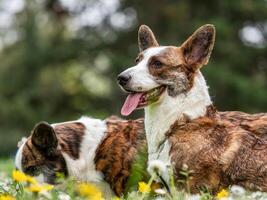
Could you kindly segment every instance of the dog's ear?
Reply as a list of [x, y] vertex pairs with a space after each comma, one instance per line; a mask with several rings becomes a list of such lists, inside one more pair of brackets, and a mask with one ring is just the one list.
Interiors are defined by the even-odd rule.
[[215, 27], [212, 25], [208, 24], [201, 27], [197, 30], [183, 43], [181, 47], [185, 61], [187, 65], [196, 69], [202, 66], [207, 64], [214, 45], [215, 39]]
[[149, 27], [145, 25], [141, 25], [138, 32], [138, 40], [139, 48], [140, 52], [141, 52], [150, 47], [152, 47], [159, 46], [159, 45], [152, 31]]
[[58, 143], [55, 132], [52, 126], [50, 125], [46, 122], [40, 122], [34, 127], [32, 135], [32, 143], [38, 148], [42, 150], [48, 150], [48, 151], [56, 148]]

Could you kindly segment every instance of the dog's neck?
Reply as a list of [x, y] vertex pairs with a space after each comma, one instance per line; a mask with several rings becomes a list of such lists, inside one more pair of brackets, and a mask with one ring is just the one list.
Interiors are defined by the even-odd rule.
[[153, 154], [157, 152], [158, 147], [165, 138], [165, 133], [170, 129], [172, 124], [178, 120], [183, 120], [184, 116], [192, 120], [205, 115], [207, 106], [211, 105], [212, 103], [208, 92], [208, 88], [206, 84], [205, 80], [200, 71], [197, 71], [194, 79], [194, 83], [192, 88], [185, 94], [181, 94], [175, 97], [168, 96], [167, 90], [163, 95], [162, 100], [158, 103], [153, 104], [145, 108], [145, 126], [148, 144], [148, 148], [149, 154]]

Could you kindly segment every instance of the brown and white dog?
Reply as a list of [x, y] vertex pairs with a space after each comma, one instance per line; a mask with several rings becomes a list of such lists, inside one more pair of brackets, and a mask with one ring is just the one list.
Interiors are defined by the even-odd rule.
[[138, 36], [140, 52], [136, 60], [136, 65], [122, 72], [118, 77], [119, 84], [129, 94], [121, 110], [122, 115], [128, 115], [136, 109], [145, 108], [145, 129], [147, 138], [149, 159], [148, 164], [148, 170], [159, 170], [165, 180], [169, 180], [167, 166], [173, 167], [176, 180], [183, 179], [179, 172], [186, 166], [193, 171], [189, 180], [190, 192], [196, 192], [205, 187], [213, 192], [233, 184], [239, 185], [251, 190], [258, 190], [267, 191], [267, 144], [261, 137], [267, 136], [267, 113], [251, 115], [239, 112], [218, 112], [212, 103], [205, 80], [200, 72], [200, 68], [207, 64], [215, 42], [215, 29], [213, 25], [205, 25], [201, 27], [180, 46], [159, 46], [152, 31], [147, 26], [141, 25]]
[[38, 123], [34, 128], [31, 134], [23, 143], [19, 148], [15, 160], [15, 164], [18, 169], [28, 174], [36, 177], [41, 175], [44, 182], [54, 183], [57, 172], [63, 173], [67, 176], [71, 176], [80, 181], [92, 182], [99, 186], [107, 196], [112, 195], [112, 191], [117, 195], [121, 195], [124, 191], [127, 180], [130, 174], [130, 170], [138, 151], [146, 146], [145, 134], [142, 119], [136, 120], [124, 120], [114, 117], [108, 118], [104, 120], [95, 119], [87, 117], [83, 117], [78, 120], [54, 124], [49, 124], [45, 122]]

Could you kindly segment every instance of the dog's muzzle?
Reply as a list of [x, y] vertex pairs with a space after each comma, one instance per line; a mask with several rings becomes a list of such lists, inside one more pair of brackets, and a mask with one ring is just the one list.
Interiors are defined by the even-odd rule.
[[118, 84], [123, 87], [127, 86], [131, 78], [132, 77], [128, 74], [127, 74], [122, 73], [118, 75], [117, 78]]

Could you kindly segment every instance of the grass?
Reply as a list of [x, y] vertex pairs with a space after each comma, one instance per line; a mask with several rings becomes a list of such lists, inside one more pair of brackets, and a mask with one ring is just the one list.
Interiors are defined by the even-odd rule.
[[[13, 172], [14, 168], [13, 159], [0, 159], [0, 200], [12, 200], [16, 199], [21, 200], [40, 199], [44, 200], [48, 199], [55, 200], [81, 200], [85, 199], [92, 200], [104, 200], [104, 195], [97, 186], [89, 183], [80, 183], [70, 179], [61, 179], [59, 184], [54, 187], [34, 182], [36, 181], [19, 173], [14, 176]], [[223, 190], [215, 196], [204, 192], [196, 195], [192, 195], [176, 189], [172, 183], [170, 189], [172, 194], [170, 194], [163, 190], [152, 191], [150, 183], [152, 182], [152, 177], [147, 183], [143, 182], [138, 184], [130, 190], [125, 197], [109, 197], [105, 199], [119, 200], [117, 199], [126, 200], [160, 199], [163, 200], [198, 200], [221, 199], [234, 199], [241, 200], [245, 199], [252, 200], [262, 200], [267, 199], [267, 194], [260, 192], [251, 192], [245, 191], [242, 187], [236, 186]], [[137, 177], [137, 171], [132, 173]], [[139, 168], [135, 165], [138, 169], [136, 171], [140, 170], [140, 166]]]
[[14, 168], [14, 163], [13, 165], [14, 161], [10, 158], [5, 158], [0, 159], [0, 172], [4, 172], [9, 174], [9, 176]]

